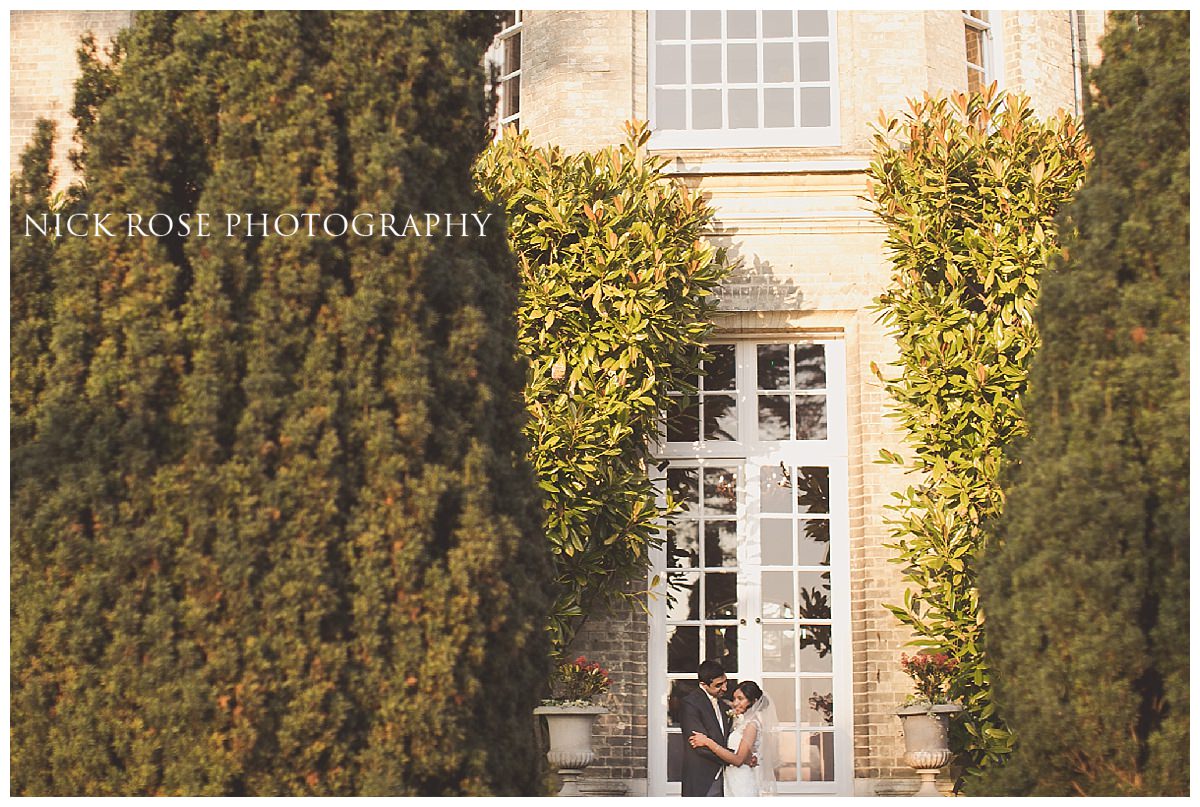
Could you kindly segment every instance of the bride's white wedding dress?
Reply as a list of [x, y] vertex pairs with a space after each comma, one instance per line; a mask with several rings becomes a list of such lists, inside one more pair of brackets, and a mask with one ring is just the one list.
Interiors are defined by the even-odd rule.
[[[740, 766], [726, 765], [724, 769], [724, 797], [757, 797], [762, 795], [759, 767], [750, 767], [747, 763]], [[760, 723], [756, 718], [748, 722], [743, 714], [735, 717], [728, 741], [728, 748], [736, 753], [740, 745], [746, 727], [752, 721], [757, 727], [754, 742], [750, 752], [761, 757], [760, 751], [762, 732]]]

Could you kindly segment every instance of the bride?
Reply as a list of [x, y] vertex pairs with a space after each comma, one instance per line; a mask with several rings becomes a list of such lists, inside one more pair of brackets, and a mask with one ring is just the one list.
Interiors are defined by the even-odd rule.
[[[692, 748], [707, 747], [727, 765], [724, 769], [724, 796], [733, 797], [775, 795], [775, 756], [774, 751], [776, 719], [774, 706], [754, 681], [745, 681], [738, 685], [733, 694], [732, 702], [733, 722], [729, 737], [729, 748], [724, 747], [717, 741], [700, 732], [693, 732], [688, 741]], [[756, 756], [759, 764], [753, 767], [748, 762]]]

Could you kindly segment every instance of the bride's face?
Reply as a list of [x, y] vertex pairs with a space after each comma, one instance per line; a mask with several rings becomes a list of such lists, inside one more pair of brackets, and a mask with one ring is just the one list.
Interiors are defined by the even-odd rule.
[[751, 703], [745, 696], [742, 691], [739, 689], [734, 692], [732, 700], [732, 707], [737, 714], [742, 714], [750, 707]]

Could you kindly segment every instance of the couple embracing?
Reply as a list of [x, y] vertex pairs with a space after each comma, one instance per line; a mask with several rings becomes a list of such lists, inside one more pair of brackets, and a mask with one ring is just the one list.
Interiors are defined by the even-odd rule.
[[755, 682], [743, 681], [734, 688], [731, 701], [723, 700], [729, 683], [720, 663], [707, 659], [698, 667], [699, 689], [683, 699], [680, 714], [682, 734], [688, 744], [684, 751], [682, 770], [682, 796], [724, 796], [735, 797], [775, 795], [774, 769], [775, 711], [769, 699]]

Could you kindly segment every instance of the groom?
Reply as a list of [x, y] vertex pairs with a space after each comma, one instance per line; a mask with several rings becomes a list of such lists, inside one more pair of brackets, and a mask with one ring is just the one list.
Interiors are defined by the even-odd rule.
[[723, 762], [705, 747], [693, 748], [686, 742], [693, 732], [699, 732], [725, 743], [728, 739], [731, 723], [727, 712], [731, 705], [721, 699], [727, 689], [727, 677], [719, 662], [707, 659], [699, 665], [698, 674], [700, 688], [683, 699], [680, 711], [680, 722], [684, 754], [682, 764], [682, 796], [723, 796]]

